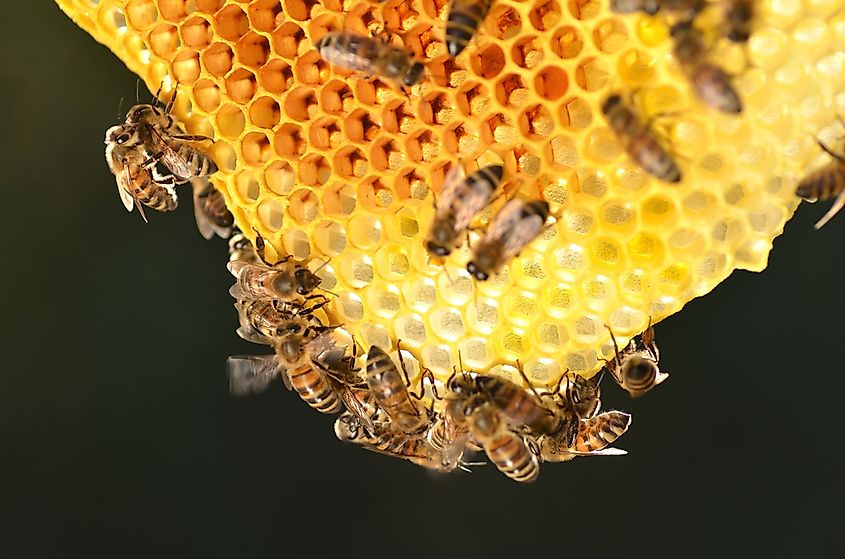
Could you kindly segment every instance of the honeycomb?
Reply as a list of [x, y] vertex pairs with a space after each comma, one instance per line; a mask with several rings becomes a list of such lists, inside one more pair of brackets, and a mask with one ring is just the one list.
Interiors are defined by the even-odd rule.
[[[166, 97], [179, 85], [175, 113], [190, 133], [214, 137], [211, 153], [221, 169], [211, 180], [224, 194], [240, 228], [253, 236], [253, 226], [272, 246], [270, 257], [290, 255], [320, 269], [324, 287], [336, 295], [327, 310], [366, 347], [395, 348], [397, 339], [443, 381], [461, 356], [465, 368], [481, 371], [497, 369], [516, 379], [511, 366], [518, 361], [535, 384], [552, 385], [566, 369], [588, 376], [612, 353], [607, 324], [622, 343], [715, 287], [735, 269], [763, 271], [773, 243], [796, 208], [795, 184], [806, 170], [825, 161], [814, 138], [833, 139], [837, 115], [845, 113], [845, 8], [840, 0], [770, 0], [758, 2], [753, 34], [747, 45], [728, 42], [720, 34], [718, 1], [701, 15], [713, 58], [730, 73], [746, 107], [740, 116], [724, 115], [698, 101], [671, 53], [670, 20], [643, 15], [620, 16], [609, 12], [609, 0], [528, 0], [495, 2], [474, 41], [453, 61], [442, 42], [449, 0], [252, 0], [57, 0], [62, 9], [82, 28], [112, 51], [154, 91], [163, 83]], [[469, 248], [458, 250], [442, 265], [430, 261], [422, 245], [445, 172], [458, 160], [469, 170], [493, 163], [505, 165], [505, 191], [549, 201], [554, 219], [549, 227], [498, 275], [483, 283], [473, 282], [465, 271]], [[427, 77], [406, 96], [385, 80], [357, 75], [322, 61], [313, 45], [333, 28], [368, 34], [386, 33], [426, 63]], [[648, 121], [682, 166], [684, 181], [672, 185], [651, 177], [630, 160], [601, 114], [602, 100], [618, 92]], [[505, 200], [502, 196], [480, 219], [483, 224]]]

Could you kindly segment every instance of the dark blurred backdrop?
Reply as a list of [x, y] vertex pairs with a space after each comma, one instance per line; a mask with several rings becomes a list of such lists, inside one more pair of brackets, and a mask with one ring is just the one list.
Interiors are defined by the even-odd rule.
[[149, 556], [177, 554], [230, 557], [330, 552], [376, 556], [401, 552], [410, 557], [545, 554], [556, 556], [775, 555], [830, 555], [840, 545], [844, 492], [842, 475], [845, 381], [838, 351], [843, 343], [842, 255], [845, 215], [817, 233], [811, 227], [825, 208], [804, 205], [777, 243], [765, 274], [737, 273], [714, 292], [658, 326], [657, 333], [670, 381], [634, 402], [608, 384], [606, 405], [632, 411], [635, 422], [622, 443], [629, 456], [545, 466], [538, 482], [525, 487], [512, 483], [490, 466], [441, 479], [408, 464], [338, 443], [332, 433], [332, 419], [315, 413], [278, 385], [267, 394], [246, 399], [230, 398], [223, 369], [226, 355], [258, 350], [236, 337], [224, 241], [205, 242], [196, 231], [187, 190], [177, 213], [148, 212], [150, 224], [123, 210], [103, 157], [103, 134], [116, 120], [118, 99], [134, 97], [136, 78], [111, 53], [78, 28], [49, 0], [5, 5], [2, 35], [2, 201], [6, 221], [2, 281], [2, 381], [0, 385], [0, 547], [8, 557]]

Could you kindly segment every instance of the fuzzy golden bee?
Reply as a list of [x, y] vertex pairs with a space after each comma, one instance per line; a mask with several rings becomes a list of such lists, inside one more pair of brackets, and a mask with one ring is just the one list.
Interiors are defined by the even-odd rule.
[[457, 57], [467, 46], [470, 41], [475, 35], [488, 12], [493, 0], [451, 0], [445, 31], [445, 42], [449, 53], [452, 58]]
[[815, 225], [815, 229], [819, 229], [831, 220], [845, 205], [845, 156], [836, 153], [823, 143], [819, 142], [820, 147], [832, 157], [833, 161], [812, 172], [802, 179], [796, 190], [797, 196], [811, 201], [820, 200], [825, 200], [836, 197], [835, 201], [827, 212]]
[[375, 38], [342, 31], [332, 31], [323, 36], [316, 45], [321, 56], [329, 62], [337, 66], [362, 73], [367, 77], [375, 75], [395, 83], [398, 88], [406, 92], [423, 79], [425, 68], [423, 64], [416, 59], [410, 50], [392, 45], [382, 38]]
[[230, 294], [237, 299], [260, 299], [265, 298], [286, 301], [303, 301], [311, 296], [312, 292], [319, 287], [322, 279], [304, 266], [291, 261], [289, 256], [271, 266], [237, 261], [230, 262], [227, 267], [237, 280], [230, 290]]
[[508, 423], [496, 407], [485, 402], [479, 405], [468, 414], [466, 418], [471, 435], [480, 445], [492, 463], [505, 475], [517, 482], [533, 482], [539, 477], [539, 463], [537, 452], [529, 445], [524, 436], [509, 427]]
[[618, 384], [629, 393], [631, 397], [639, 397], [666, 380], [669, 375], [659, 369], [659, 351], [654, 340], [654, 331], [650, 323], [642, 335], [639, 349], [636, 340], [632, 339], [629, 345], [624, 350], [620, 351], [612, 330], [607, 326], [614, 348], [614, 357], [607, 362], [607, 367]]
[[[366, 376], [367, 384], [379, 405], [390, 417], [391, 425], [400, 432], [407, 434], [416, 434], [421, 432], [429, 426], [429, 417], [425, 410], [416, 400], [421, 399], [421, 394], [412, 399], [412, 393], [407, 389], [410, 384], [404, 362], [401, 363], [401, 371], [386, 352], [377, 346], [371, 346], [366, 359]], [[399, 354], [401, 359], [401, 349]]]
[[514, 199], [506, 203], [493, 218], [481, 240], [473, 248], [473, 257], [467, 265], [468, 273], [478, 281], [485, 281], [493, 274], [497, 272], [516, 256], [542, 232], [549, 215], [549, 206], [547, 202], [539, 200], [526, 201]]
[[435, 215], [429, 230], [425, 246], [430, 255], [440, 258], [448, 256], [461, 242], [473, 218], [489, 204], [503, 176], [503, 165], [493, 165], [482, 167], [465, 178], [462, 173], [460, 164], [455, 164], [444, 179], [443, 187], [436, 201]]
[[542, 460], [548, 462], [561, 462], [568, 461], [578, 456], [619, 455], [625, 454], [625, 451], [609, 447], [628, 430], [631, 422], [631, 415], [618, 411], [610, 411], [601, 413], [589, 419], [578, 421], [576, 434], [569, 443], [563, 443], [560, 438], [550, 437], [543, 437], [539, 444], [540, 452]]
[[674, 25], [671, 29], [671, 34], [674, 40], [673, 52], [675, 56], [699, 98], [708, 105], [726, 113], [737, 114], [742, 111], [742, 103], [738, 94], [731, 83], [731, 77], [720, 67], [708, 61], [705, 43], [700, 31], [695, 28], [691, 20], [685, 20]]
[[234, 217], [228, 209], [223, 194], [212, 185], [206, 176], [191, 179], [193, 191], [194, 211], [196, 224], [201, 235], [207, 240], [212, 238], [215, 234], [222, 238], [230, 238], [234, 227]]
[[680, 182], [682, 177], [681, 170], [673, 158], [657, 139], [652, 132], [632, 109], [625, 103], [620, 95], [614, 94], [607, 98], [602, 106], [602, 110], [610, 126], [616, 134], [627, 154], [646, 171], [662, 181], [673, 183]]

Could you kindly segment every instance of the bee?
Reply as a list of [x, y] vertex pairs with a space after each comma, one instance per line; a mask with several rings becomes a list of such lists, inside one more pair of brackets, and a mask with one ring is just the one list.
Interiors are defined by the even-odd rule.
[[463, 468], [463, 455], [469, 442], [469, 430], [467, 425], [456, 411], [454, 406], [448, 406], [438, 415], [426, 433], [426, 439], [430, 447], [436, 450], [439, 454], [442, 468], [446, 470], [452, 470], [456, 466]]
[[247, 301], [239, 300], [235, 305], [239, 313], [240, 327], [237, 332], [245, 341], [266, 345], [275, 345], [279, 339], [290, 340], [290, 344], [296, 344], [293, 340], [304, 335], [312, 335], [333, 327], [323, 326], [311, 316], [313, 312], [326, 304], [327, 300], [321, 300], [318, 304], [308, 307], [265, 299]]
[[700, 32], [694, 28], [691, 19], [676, 24], [671, 29], [671, 34], [675, 41], [673, 52], [701, 100], [712, 107], [727, 113], [737, 114], [742, 111], [742, 104], [739, 96], [731, 84], [731, 78], [723, 69], [707, 61], [705, 44]]
[[498, 271], [512, 258], [518, 255], [523, 248], [534, 240], [542, 231], [549, 214], [549, 205], [545, 201], [535, 200], [527, 202], [517, 199], [513, 199], [503, 206], [499, 212], [495, 215], [484, 236], [474, 248], [472, 260], [467, 264], [467, 270], [477, 281], [485, 281], [494, 273]]
[[836, 200], [828, 211], [815, 225], [815, 229], [820, 229], [838, 213], [845, 204], [845, 156], [836, 153], [824, 144], [819, 142], [820, 147], [831, 156], [834, 160], [803, 178], [796, 189], [797, 196], [812, 201], [829, 199], [835, 196]]
[[[406, 434], [418, 434], [428, 427], [429, 419], [427, 415], [411, 397], [406, 384], [410, 385], [404, 363], [401, 363], [402, 373], [385, 351], [376, 346], [371, 346], [367, 356], [366, 365], [366, 374], [367, 384], [379, 405], [387, 414], [390, 418], [392, 425], [399, 431]], [[401, 378], [404, 373], [405, 379]]]
[[442, 258], [447, 256], [461, 243], [461, 237], [468, 229], [472, 219], [488, 205], [503, 176], [503, 165], [492, 165], [481, 168], [467, 177], [462, 176], [460, 165], [454, 165], [444, 179], [443, 187], [436, 203], [435, 213], [426, 243], [426, 250], [433, 256]]
[[230, 237], [228, 245], [229, 257], [229, 262], [241, 262], [258, 265], [261, 262], [250, 240], [239, 230]]
[[131, 212], [136, 205], [146, 223], [147, 219], [142, 208], [146, 206], [159, 211], [173, 211], [177, 206], [177, 195], [174, 188], [177, 181], [172, 175], [159, 173], [158, 169], [145, 167], [146, 153], [138, 146], [129, 145], [132, 135], [125, 125], [117, 125], [108, 129], [105, 138], [105, 156], [111, 172], [115, 175], [119, 195], [126, 209]]
[[503, 473], [512, 479], [519, 482], [532, 482], [536, 480], [539, 474], [539, 463], [537, 452], [522, 435], [510, 429], [507, 423], [496, 408], [488, 403], [480, 403], [466, 418], [470, 432], [481, 446], [492, 463]]
[[592, 376], [588, 379], [576, 374], [571, 380], [567, 375], [567, 385], [566, 392], [568, 401], [571, 402], [571, 406], [578, 418], [583, 419], [593, 418], [599, 411], [601, 404], [601, 397], [600, 382], [603, 376], [603, 372]]
[[706, 8], [707, 0], [611, 0], [610, 4], [612, 12], [623, 14], [628, 14], [638, 12], [643, 12], [649, 15], [654, 15], [661, 11], [666, 11], [679, 14], [686, 19], [690, 19]]
[[540, 453], [543, 461], [552, 462], [561, 462], [570, 460], [578, 456], [591, 455], [615, 455], [626, 454], [622, 450], [608, 447], [626, 432], [631, 422], [631, 415], [618, 411], [609, 411], [579, 422], [575, 437], [570, 444], [561, 444], [561, 441], [551, 437], [544, 437], [540, 442]]
[[387, 41], [343, 31], [333, 31], [322, 37], [317, 44], [317, 49], [323, 58], [333, 64], [349, 70], [359, 71], [367, 76], [378, 75], [395, 83], [404, 92], [421, 81], [424, 73], [424, 65], [415, 59], [413, 53], [408, 49], [390, 45]]
[[615, 132], [627, 154], [646, 171], [661, 180], [672, 183], [680, 182], [682, 177], [680, 169], [675, 161], [631, 108], [624, 103], [620, 95], [612, 95], [603, 103], [602, 110], [610, 126]]
[[151, 104], [136, 104], [126, 114], [125, 125], [131, 136], [128, 142], [129, 146], [141, 146], [149, 156], [142, 166], [148, 167], [160, 162], [172, 173], [179, 183], [183, 183], [195, 177], [203, 177], [215, 173], [218, 169], [216, 163], [203, 151], [194, 147], [186, 142], [212, 140], [206, 136], [182, 134], [170, 113], [177, 97], [175, 92], [163, 110]]
[[290, 261], [290, 257], [286, 257], [272, 266], [236, 261], [229, 262], [227, 267], [237, 280], [230, 290], [230, 294], [237, 299], [259, 299], [266, 298], [287, 301], [291, 301], [311, 299], [310, 295], [321, 283], [321, 278], [300, 264]]
[[456, 58], [466, 47], [477, 31], [481, 23], [488, 13], [492, 0], [451, 0], [445, 33], [445, 40], [448, 51], [452, 58]]
[[193, 190], [194, 211], [197, 227], [203, 238], [210, 240], [215, 234], [222, 238], [228, 238], [232, 233], [234, 225], [234, 217], [227, 207], [222, 193], [213, 186], [206, 177], [191, 179]]
[[724, 20], [728, 30], [726, 34], [727, 38], [732, 42], [741, 43], [747, 42], [751, 33], [751, 27], [754, 14], [753, 0], [727, 0], [725, 10]]
[[533, 435], [549, 434], [557, 430], [560, 420], [559, 414], [545, 406], [536, 392], [530, 394], [520, 386], [506, 379], [484, 375], [477, 375], [473, 380], [476, 393], [481, 395], [488, 403], [496, 407], [499, 412], [506, 418], [511, 426], [518, 429], [526, 428]]
[[659, 351], [654, 341], [654, 332], [650, 320], [648, 326], [641, 338], [642, 349], [638, 349], [634, 338], [624, 350], [620, 352], [614, 335], [610, 328], [606, 326], [609, 332], [614, 346], [615, 354], [613, 359], [607, 362], [607, 367], [614, 378], [621, 387], [629, 392], [631, 397], [639, 397], [666, 380], [669, 375], [658, 368]]

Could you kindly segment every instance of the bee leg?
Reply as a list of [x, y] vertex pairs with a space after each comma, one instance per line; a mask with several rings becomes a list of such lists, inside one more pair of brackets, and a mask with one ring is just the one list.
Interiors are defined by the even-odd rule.
[[652, 318], [650, 315], [648, 323], [646, 330], [643, 332], [641, 340], [643, 344], [646, 348], [654, 357], [657, 362], [659, 359], [659, 351], [655, 343], [654, 338], [654, 333], [652, 325]]
[[845, 205], [845, 190], [836, 197], [835, 201], [831, 207], [825, 215], [815, 224], [814, 228], [818, 230], [822, 227], [834, 217]]
[[171, 135], [172, 138], [184, 141], [214, 141], [213, 138], [207, 136], [201, 135], [184, 135], [178, 134], [180, 135]]
[[147, 159], [141, 163], [141, 167], [150, 168], [160, 161], [166, 153], [163, 151], [161, 151], [152, 155]]
[[530, 390], [542, 405], [542, 398], [536, 390], [533, 384], [524, 372], [518, 359], [516, 362], [517, 366], [517, 370], [518, 370], [522, 379], [526, 383]]
[[[404, 376], [407, 388], [410, 388], [411, 384], [408, 373], [406, 365], [402, 354], [401, 345], [401, 340], [397, 340], [397, 349], [398, 357], [400, 364], [400, 368]], [[416, 399], [421, 399], [421, 397], [417, 397]], [[412, 395], [414, 393], [409, 393]], [[421, 383], [422, 386], [422, 380]]]
[[845, 156], [836, 153], [817, 138], [815, 138], [822, 150], [823, 150], [827, 153], [832, 157], [841, 163], [845, 164]]
[[[178, 91], [178, 82], [177, 85], [174, 89], [173, 93], [168, 101], [165, 107], [165, 114], [169, 114], [172, 110], [173, 106], [174, 106]], [[163, 86], [163, 81], [162, 84]], [[160, 88], [161, 90], [161, 85]]]
[[[617, 382], [621, 384], [621, 379], [617, 375], [618, 368], [621, 366], [619, 353], [619, 348], [617, 342], [613, 333], [609, 326], [605, 324], [605, 326], [609, 333], [614, 347], [614, 358], [611, 360], [603, 359], [607, 367], [611, 374]], [[614, 362], [614, 364], [611, 368], [611, 362]]]

